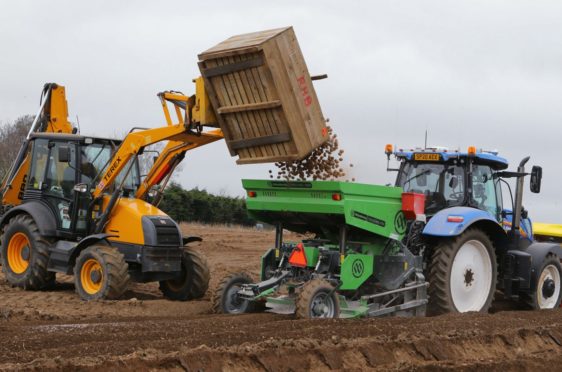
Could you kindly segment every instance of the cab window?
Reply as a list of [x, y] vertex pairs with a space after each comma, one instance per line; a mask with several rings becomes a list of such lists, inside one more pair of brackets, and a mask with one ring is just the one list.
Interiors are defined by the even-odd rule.
[[462, 205], [465, 199], [465, 177], [463, 168], [455, 165], [432, 163], [415, 163], [413, 162], [404, 164], [397, 181], [397, 185], [403, 188], [404, 192], [424, 193], [426, 197], [425, 209], [427, 214], [433, 214], [444, 208]]
[[489, 166], [481, 165], [473, 165], [472, 182], [472, 197], [471, 204], [476, 208], [487, 211], [499, 220], [502, 207], [498, 200], [500, 200], [498, 193], [501, 193], [499, 185], [497, 185], [497, 181], [493, 176], [493, 172]]
[[[99, 182], [99, 179], [107, 169], [113, 155], [113, 147], [108, 143], [95, 143], [93, 144], [85, 145], [81, 147], [81, 182], [90, 184], [92, 187], [94, 182]], [[129, 190], [136, 190], [140, 184], [140, 179], [138, 169], [138, 164], [134, 164], [124, 183], [124, 189]], [[115, 185], [120, 185], [123, 181], [126, 171], [130, 165], [130, 162], [136, 162], [136, 158], [132, 158], [127, 165], [125, 165], [123, 172], [119, 173], [114, 182]]]

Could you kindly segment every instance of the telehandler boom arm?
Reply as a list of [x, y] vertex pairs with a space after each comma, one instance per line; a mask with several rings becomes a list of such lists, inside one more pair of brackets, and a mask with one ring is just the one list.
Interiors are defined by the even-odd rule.
[[[206, 132], [198, 133], [192, 133], [187, 130], [185, 125], [177, 124], [158, 128], [142, 130], [129, 133], [121, 144], [119, 148], [110, 161], [108, 167], [105, 172], [101, 177], [93, 193], [93, 198], [98, 198], [115, 180], [117, 176], [121, 173], [132, 158], [136, 156], [146, 147], [167, 140], [173, 144], [168, 143], [167, 150], [159, 157], [150, 173], [157, 175], [158, 170], [163, 170], [166, 165], [166, 160], [182, 151], [184, 152], [215, 141], [219, 140], [223, 138], [221, 131], [217, 129]], [[144, 185], [144, 189], [148, 189], [159, 177], [152, 177]], [[176, 143], [182, 148], [174, 150]]]
[[[187, 132], [191, 135], [190, 139], [186, 138], [179, 140], [170, 140], [162, 150], [136, 192], [136, 197], [145, 200], [148, 193], [153, 186], [157, 185], [161, 185], [160, 190], [164, 188], [177, 165], [182, 161], [187, 151], [194, 149], [202, 145], [213, 142], [224, 137], [219, 129], [202, 132], [203, 125], [207, 126], [216, 121], [214, 114], [209, 105], [202, 104], [201, 101], [206, 102], [206, 93], [204, 89], [202, 78], [194, 79], [196, 86], [196, 95], [189, 97], [179, 92], [170, 91], [166, 92], [162, 92], [158, 94], [161, 102], [165, 118], [168, 126], [174, 126], [167, 103], [172, 103], [177, 117], [178, 125], [183, 125], [187, 127]], [[151, 202], [156, 205], [159, 203], [159, 197]]]

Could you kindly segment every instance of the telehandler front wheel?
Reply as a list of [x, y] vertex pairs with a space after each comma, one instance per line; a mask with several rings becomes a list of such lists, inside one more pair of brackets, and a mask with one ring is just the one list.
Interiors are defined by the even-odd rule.
[[29, 215], [21, 214], [11, 219], [4, 228], [1, 240], [1, 257], [2, 269], [8, 282], [12, 285], [18, 287], [35, 290], [43, 289], [54, 283], [55, 277], [55, 273], [47, 271], [47, 267], [49, 258], [49, 242], [40, 235], [38, 227], [34, 220]]
[[125, 261], [123, 255], [114, 248], [108, 246], [94, 245], [81, 252], [76, 261], [74, 269], [75, 288], [80, 297], [85, 300], [110, 299], [118, 299], [127, 290], [130, 278], [128, 271], [128, 265]]
[[314, 279], [304, 285], [296, 301], [296, 314], [297, 318], [305, 319], [322, 318], [339, 318], [340, 306], [338, 294], [335, 291], [333, 286], [327, 281], [319, 279]]
[[428, 308], [430, 315], [437, 315], [451, 312], [460, 313], [472, 311], [486, 313], [490, 308], [496, 288], [497, 278], [497, 266], [496, 257], [493, 245], [488, 235], [479, 229], [471, 228], [455, 238], [443, 240], [434, 250], [428, 269], [429, 291], [429, 301]]
[[562, 292], [561, 288], [562, 276], [562, 268], [558, 257], [551, 255], [544, 260], [538, 273], [538, 275], [532, 295], [526, 295], [521, 297], [527, 305], [536, 310], [543, 309], [553, 309], [559, 307], [562, 299]]
[[183, 301], [202, 298], [207, 291], [210, 278], [210, 273], [206, 258], [199, 252], [187, 247], [183, 248], [181, 264], [182, 269], [180, 277], [176, 279], [167, 280], [159, 282], [159, 288], [165, 297], [172, 300]]
[[243, 284], [249, 284], [254, 282], [249, 274], [243, 272], [230, 274], [221, 280], [212, 298], [212, 308], [214, 313], [221, 314], [237, 314], [253, 312], [257, 309], [257, 303], [243, 299], [237, 294]]

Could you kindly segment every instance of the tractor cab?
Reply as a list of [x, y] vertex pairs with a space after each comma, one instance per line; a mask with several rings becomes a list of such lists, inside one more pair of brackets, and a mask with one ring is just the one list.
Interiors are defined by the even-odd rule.
[[[518, 213], [518, 236], [529, 242], [533, 241], [532, 224], [521, 204], [522, 200], [522, 178], [530, 173], [524, 173], [524, 164], [530, 159], [524, 158], [516, 173], [505, 171], [509, 162], [495, 151], [478, 150], [472, 146], [465, 152], [449, 150], [445, 148], [430, 148], [393, 151], [392, 145], [387, 145], [385, 150], [388, 160], [393, 153], [400, 162], [399, 168], [393, 169], [386, 167], [390, 171], [397, 171], [396, 185], [402, 188], [404, 192], [423, 194], [425, 198], [425, 214], [430, 219], [442, 211], [457, 207], [468, 207], [487, 212], [488, 218], [499, 223], [507, 231], [511, 231], [514, 215]], [[531, 191], [536, 193], [540, 191], [542, 168], [534, 166], [531, 174]], [[507, 185], [512, 203], [504, 209], [501, 182]], [[447, 222], [454, 222], [456, 217], [460, 223], [466, 222], [464, 214], [471, 211], [456, 209], [460, 215], [447, 216]], [[514, 200], [510, 185], [503, 180], [507, 178], [517, 178], [518, 186]]]
[[487, 211], [500, 222], [503, 208], [501, 189], [497, 172], [508, 168], [508, 161], [492, 152], [477, 152], [474, 148], [470, 148], [468, 152], [450, 151], [440, 148], [432, 148], [406, 151], [400, 150], [394, 153], [400, 164], [396, 181], [396, 186], [402, 187], [405, 192], [421, 193], [425, 195], [425, 212], [429, 217], [446, 208], [464, 206]]
[[[89, 190], [93, 189], [109, 163], [120, 142], [115, 140], [96, 138], [70, 134], [48, 133], [33, 133], [31, 137], [31, 167], [22, 187], [23, 192], [19, 194], [23, 201], [34, 200], [42, 200], [52, 211], [56, 219], [57, 235], [69, 239], [81, 237], [89, 234], [92, 226], [91, 217], [95, 208]], [[134, 191], [140, 183], [138, 165], [132, 167], [129, 173], [116, 183], [122, 186], [124, 193]]]

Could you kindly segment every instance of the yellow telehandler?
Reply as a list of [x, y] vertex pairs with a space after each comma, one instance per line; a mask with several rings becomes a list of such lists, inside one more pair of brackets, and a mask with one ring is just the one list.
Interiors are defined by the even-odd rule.
[[[212, 123], [214, 115], [210, 106], [195, 105], [196, 96], [188, 97], [180, 93], [166, 92], [159, 94], [168, 125], [151, 129], [133, 128], [123, 140], [117, 140], [79, 135], [67, 119], [67, 107], [64, 87], [54, 84], [46, 84], [42, 94], [41, 107], [16, 159], [0, 187], [2, 201], [0, 222], [2, 267], [6, 280], [13, 285], [27, 289], [43, 289], [54, 283], [56, 272], [74, 275], [76, 291], [85, 300], [118, 298], [125, 292], [131, 280], [141, 282], [158, 281], [164, 297], [175, 300], [188, 300], [202, 297], [208, 288], [209, 272], [205, 258], [198, 252], [186, 246], [197, 238], [183, 237], [178, 224], [156, 207], [164, 186], [187, 151], [224, 138], [222, 132]], [[139, 168], [139, 157], [147, 147], [164, 141], [168, 141], [146, 176], [141, 179]], [[172, 103], [179, 121], [173, 124], [167, 103]], [[204, 96], [204, 85], [197, 79], [197, 94]]]

